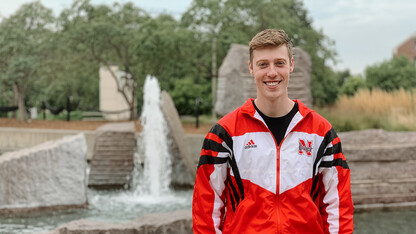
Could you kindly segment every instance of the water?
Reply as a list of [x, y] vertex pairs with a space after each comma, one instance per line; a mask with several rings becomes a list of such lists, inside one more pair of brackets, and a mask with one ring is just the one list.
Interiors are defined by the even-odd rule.
[[157, 197], [170, 192], [169, 188], [171, 180], [171, 157], [168, 151], [168, 140], [167, 138], [168, 130], [166, 121], [160, 107], [160, 88], [157, 79], [147, 75], [144, 86], [144, 97], [143, 108], [141, 116], [141, 123], [143, 127], [141, 137], [138, 143], [144, 151], [138, 154], [143, 156], [138, 158], [136, 168], [141, 169], [140, 165], [144, 164], [143, 173], [137, 172], [138, 176], [136, 194], [141, 195], [149, 195]]
[[358, 213], [354, 215], [354, 234], [416, 234], [416, 209], [408, 209], [410, 210], [388, 211], [379, 211]]
[[50, 231], [63, 224], [75, 220], [86, 219], [111, 223], [118, 223], [125, 222], [136, 219], [145, 214], [163, 212], [168, 212], [183, 209], [191, 209], [192, 194], [191, 190], [174, 191], [168, 194], [157, 197], [143, 195], [139, 197], [134, 194], [134, 190], [129, 191], [119, 190], [108, 191], [88, 189], [88, 194], [89, 205], [87, 209], [77, 209], [55, 212], [32, 213], [28, 215], [15, 216], [9, 215], [0, 215], [0, 233], [20, 234], [21, 233], [32, 233]]

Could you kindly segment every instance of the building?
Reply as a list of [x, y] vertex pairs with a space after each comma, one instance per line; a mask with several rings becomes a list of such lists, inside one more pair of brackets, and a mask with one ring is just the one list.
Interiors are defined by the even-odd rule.
[[403, 55], [407, 57], [408, 59], [416, 64], [416, 33], [410, 36], [410, 37], [395, 48], [393, 52], [393, 56], [398, 56]]
[[[99, 75], [100, 79], [99, 86], [99, 108], [105, 120], [128, 120], [130, 116], [130, 109], [129, 105], [124, 97], [118, 90], [117, 86], [123, 86], [125, 79], [121, 78], [127, 75], [125, 72], [119, 70], [118, 66], [112, 65], [114, 66], [110, 66], [111, 71], [105, 66], [100, 66]], [[132, 92], [127, 92], [126, 94], [130, 101], [132, 100]], [[116, 78], [113, 78], [115, 74]]]

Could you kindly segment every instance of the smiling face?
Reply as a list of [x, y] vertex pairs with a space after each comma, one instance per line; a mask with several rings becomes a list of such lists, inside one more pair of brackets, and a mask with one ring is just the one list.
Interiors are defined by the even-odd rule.
[[289, 59], [288, 50], [284, 44], [278, 47], [269, 47], [253, 50], [253, 59], [249, 63], [250, 72], [254, 77], [257, 87], [257, 101], [263, 103], [267, 102], [284, 101], [288, 99], [287, 89], [289, 81], [289, 77], [294, 68], [293, 59]]

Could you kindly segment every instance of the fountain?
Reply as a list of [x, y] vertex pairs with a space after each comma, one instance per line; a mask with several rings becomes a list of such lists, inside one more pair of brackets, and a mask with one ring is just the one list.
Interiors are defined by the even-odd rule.
[[140, 168], [140, 165], [144, 164], [143, 173], [142, 172], [143, 179], [139, 179], [137, 182], [137, 188], [135, 192], [136, 195], [147, 195], [153, 197], [159, 197], [163, 194], [170, 193], [169, 189], [171, 178], [171, 157], [168, 151], [168, 142], [167, 138], [168, 130], [166, 122], [160, 106], [160, 90], [158, 82], [155, 77], [147, 76], [144, 86], [144, 97], [143, 108], [141, 116], [141, 123], [143, 127], [141, 139], [139, 141], [138, 145], [142, 145], [143, 149], [142, 157], [138, 157], [136, 168]]
[[171, 156], [169, 153], [169, 144], [167, 123], [161, 110], [160, 103], [160, 90], [158, 82], [156, 78], [148, 76], [145, 81], [143, 110], [141, 116], [141, 122], [143, 127], [142, 132], [137, 142], [138, 150], [135, 156], [135, 167], [133, 183], [133, 188], [129, 190], [96, 190], [89, 188], [87, 192], [89, 206], [88, 209], [76, 209], [61, 211], [54, 211], [38, 212], [20, 216], [4, 214], [0, 216], [0, 233], [28, 233], [49, 231], [60, 225], [70, 222], [74, 220], [85, 219], [92, 222], [106, 222], [116, 225], [121, 222], [126, 222], [140, 217], [147, 214], [165, 212], [170, 212], [185, 209], [190, 209], [192, 197], [192, 192], [190, 189], [182, 190], [174, 190], [170, 189], [171, 174]]

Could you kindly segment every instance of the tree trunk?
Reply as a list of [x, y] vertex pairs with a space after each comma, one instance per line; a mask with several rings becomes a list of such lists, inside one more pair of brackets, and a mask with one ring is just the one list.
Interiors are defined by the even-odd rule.
[[24, 90], [22, 87], [20, 90], [18, 86], [18, 103], [19, 119], [21, 122], [25, 122], [26, 120], [26, 110], [24, 100], [25, 99], [24, 96], [25, 95]]
[[[13, 97], [12, 106], [18, 106], [19, 100], [18, 87], [16, 83], [14, 83], [13, 86]], [[12, 112], [12, 116], [13, 118], [17, 118], [17, 112], [16, 110]]]
[[136, 100], [137, 100], [136, 95], [136, 85], [131, 85], [133, 86], [132, 89], [132, 103], [128, 105], [130, 105], [130, 121], [134, 121], [136, 118], [137, 109]]

